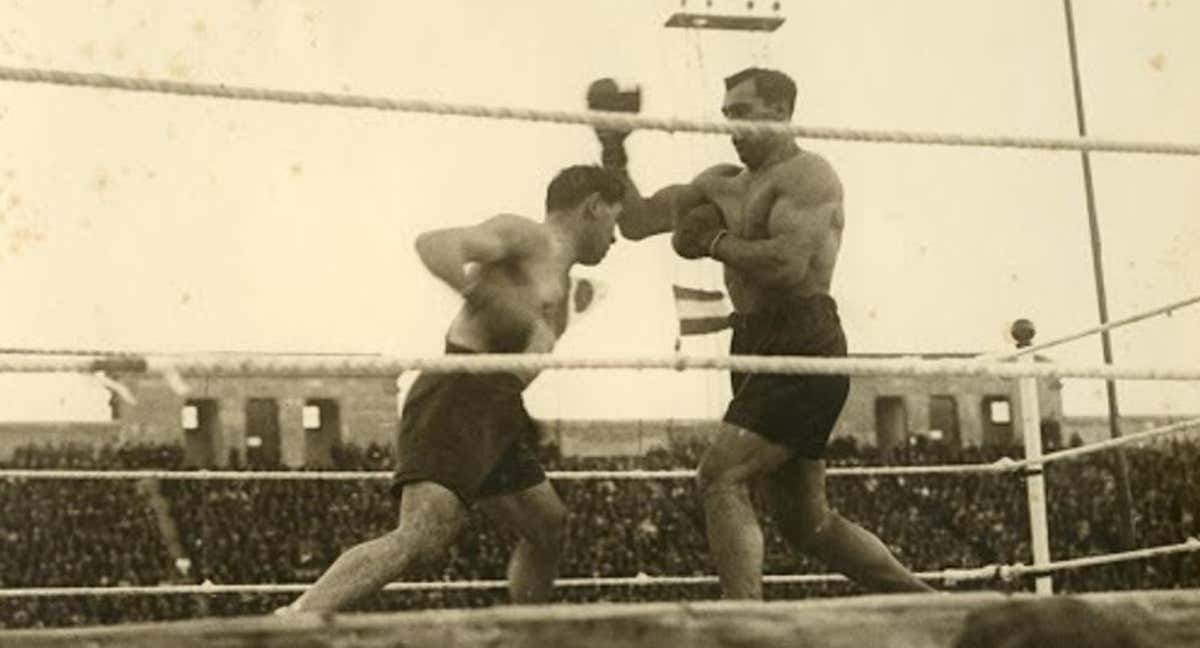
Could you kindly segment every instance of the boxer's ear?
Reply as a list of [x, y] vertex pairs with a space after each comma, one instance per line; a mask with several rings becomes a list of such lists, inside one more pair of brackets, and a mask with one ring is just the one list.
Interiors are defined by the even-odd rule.
[[602, 197], [599, 192], [593, 192], [584, 198], [581, 207], [581, 213], [583, 217], [588, 220], [597, 220], [600, 216], [600, 209], [603, 205]]
[[766, 103], [764, 107], [768, 110], [768, 120], [777, 121], [789, 121], [792, 115], [785, 101], [777, 101], [770, 103]]

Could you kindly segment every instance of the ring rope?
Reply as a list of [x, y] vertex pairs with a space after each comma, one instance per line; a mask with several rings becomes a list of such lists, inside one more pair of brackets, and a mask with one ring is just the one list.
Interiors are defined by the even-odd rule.
[[301, 352], [263, 351], [150, 351], [143, 349], [131, 350], [69, 348], [55, 347], [0, 347], [0, 355], [25, 356], [90, 356], [120, 358], [138, 358], [148, 356], [181, 357], [200, 355], [226, 356], [231, 355], [268, 357], [275, 356], [328, 357], [365, 357], [379, 355], [371, 352], [325, 352], [305, 351]]
[[0, 80], [28, 83], [40, 83], [213, 98], [372, 109], [388, 111], [586, 125], [617, 130], [648, 129], [670, 132], [694, 132], [724, 134], [780, 133], [812, 139], [1029, 149], [1095, 151], [1200, 156], [1200, 144], [1112, 140], [1088, 137], [1058, 138], [927, 133], [892, 130], [873, 130], [799, 126], [769, 122], [714, 122], [688, 119], [639, 117], [587, 111], [583, 112], [491, 106], [416, 99], [402, 99], [349, 94], [337, 94], [214, 84], [206, 84], [37, 68], [0, 66]]
[[[77, 349], [55, 348], [23, 347], [1, 347], [0, 355], [45, 356], [85, 356], [108, 357], [135, 357], [143, 354], [136, 351], [122, 351], [107, 349]], [[168, 353], [158, 353], [155, 355], [168, 355]]]
[[1124, 435], [1102, 441], [1048, 453], [1037, 459], [1028, 458], [1020, 460], [1001, 459], [1008, 470], [1019, 470], [1030, 466], [1043, 464], [1066, 459], [1071, 459], [1129, 444], [1144, 442], [1150, 439], [1195, 429], [1200, 429], [1200, 418], [1194, 418], [1132, 434]]
[[[1056, 561], [1043, 565], [1025, 565], [1021, 563], [1007, 566], [1007, 573], [1014, 577], [1030, 575], [1042, 575], [1060, 571], [1076, 569], [1173, 554], [1200, 551], [1200, 539], [1190, 536], [1184, 542], [1128, 551]], [[1005, 576], [1002, 572], [1001, 577]]]
[[[923, 580], [962, 581], [1001, 579], [1006, 581], [1021, 577], [1179, 553], [1200, 551], [1200, 539], [1188, 538], [1185, 542], [1129, 551], [1053, 562], [1042, 566], [1029, 566], [1022, 563], [993, 565], [919, 572], [914, 575]], [[299, 593], [309, 588], [311, 583], [221, 584], [207, 583], [198, 585], [108, 586], [6, 588], [0, 590], [0, 599], [28, 597], [73, 596], [199, 594], [205, 595], [258, 593], [265, 594]], [[557, 579], [554, 587], [568, 588], [587, 587], [628, 587], [698, 585], [718, 584], [718, 578], [713, 575], [691, 576], [652, 576], [641, 574], [633, 577], [589, 577]], [[437, 581], [395, 582], [383, 587], [387, 591], [435, 591], [501, 589], [508, 586], [506, 580], [469, 580], [465, 581]], [[763, 575], [763, 582], [767, 584], [810, 584], [848, 581], [844, 575], [832, 573]]]
[[[310, 471], [110, 470], [52, 469], [0, 469], [0, 479], [84, 479], [105, 480], [154, 479], [184, 481], [222, 480], [239, 481], [347, 481], [392, 479], [391, 471]], [[1200, 417], [1140, 432], [1064, 450], [1048, 453], [1037, 459], [1014, 460], [1006, 457], [989, 463], [893, 466], [836, 466], [825, 471], [828, 476], [894, 476], [938, 474], [985, 473], [1010, 473], [1029, 467], [1077, 457], [1124, 445], [1143, 442], [1154, 438], [1200, 428]], [[657, 470], [587, 470], [547, 471], [547, 478], [554, 480], [674, 480], [695, 478], [695, 469]]]
[[317, 375], [397, 375], [409, 369], [441, 373], [485, 373], [517, 369], [523, 371], [596, 369], [683, 370], [695, 369], [728, 370], [752, 373], [839, 375], [856, 376], [973, 376], [1147, 380], [1200, 380], [1200, 367], [1163, 367], [1105, 364], [1016, 363], [989, 361], [979, 359], [849, 358], [756, 356], [752, 355], [692, 356], [677, 354], [625, 358], [574, 357], [545, 354], [483, 354], [425, 357], [402, 357], [383, 354], [363, 356], [322, 356], [222, 354], [218, 356], [197, 354], [176, 356], [127, 356], [108, 358], [30, 356], [0, 356], [0, 372], [37, 373], [90, 372], [179, 374], [194, 373], [249, 376], [285, 374], [294, 376]]
[[1090, 336], [1112, 330], [1162, 314], [1171, 315], [1174, 311], [1200, 302], [1200, 294], [1193, 297], [1124, 318], [1120, 320], [1113, 321], [1069, 335], [1020, 349], [1014, 352], [1008, 352], [1001, 354], [983, 354], [979, 358], [989, 360], [1008, 361]]
[[[0, 479], [75, 480], [122, 480], [155, 479], [177, 481], [335, 481], [386, 480], [394, 477], [391, 471], [229, 471], [195, 470], [189, 471], [159, 470], [21, 469], [0, 469]], [[896, 476], [930, 474], [948, 474], [1011, 471], [1011, 459], [1008, 464], [999, 462], [988, 464], [959, 464], [920, 466], [861, 466], [831, 467], [826, 472], [827, 476]], [[547, 479], [562, 481], [607, 480], [676, 480], [695, 479], [695, 469], [653, 470], [629, 470], [586, 470], [546, 471]]]
[[[128, 586], [58, 587], [0, 589], [0, 598], [91, 595], [130, 595], [284, 593], [300, 593], [309, 588], [310, 583], [268, 583], [264, 584], [227, 584]], [[633, 577], [589, 577], [556, 579], [555, 587], [569, 588], [574, 587], [668, 586], [717, 584], [717, 576], [652, 576], [642, 575]], [[393, 582], [383, 588], [387, 591], [441, 591], [502, 589], [508, 586], [506, 580], [475, 580], [471, 581], [437, 581]], [[763, 575], [764, 583], [819, 583], [845, 581], [845, 577], [839, 574], [802, 574], [798, 575]], [[994, 567], [972, 570], [948, 569], [945, 578], [952, 580], [985, 579], [993, 577], [998, 570]], [[937, 579], [941, 572], [928, 572], [917, 575], [922, 578]]]

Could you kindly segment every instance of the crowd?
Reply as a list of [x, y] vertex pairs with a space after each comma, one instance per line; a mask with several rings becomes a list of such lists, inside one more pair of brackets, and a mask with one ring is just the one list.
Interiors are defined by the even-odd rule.
[[[351, 481], [84, 481], [7, 479], [0, 500], [0, 587], [190, 583], [296, 583], [312, 581], [343, 549], [394, 526], [396, 510], [386, 478]], [[1032, 561], [1024, 484], [1018, 475], [967, 474], [893, 477], [830, 477], [830, 503], [846, 516], [877, 532], [906, 564], [918, 570]], [[711, 572], [693, 481], [589, 480], [556, 483], [571, 513], [562, 577], [697, 575]], [[173, 595], [163, 596], [0, 598], [0, 626], [14, 627], [113, 622], [266, 612], [293, 595]], [[1046, 472], [1052, 556], [1059, 559], [1120, 550], [1119, 503], [1110, 452], [1050, 465]], [[1200, 534], [1200, 443], [1185, 440], [1128, 450], [1139, 546], [1173, 543]], [[1063, 591], [1200, 586], [1200, 554], [1187, 554], [1055, 574], [1056, 589]], [[181, 464], [181, 449], [169, 446], [95, 448], [23, 448], [9, 467], [175, 468]], [[503, 579], [513, 537], [478, 518], [453, 549], [446, 569], [412, 577], [424, 580]], [[832, 465], [976, 463], [1019, 454], [1020, 449], [952, 449], [937, 445], [912, 446], [885, 455], [839, 439], [829, 450]], [[687, 444], [631, 458], [560, 457], [552, 446], [543, 449], [543, 463], [552, 470], [695, 467], [703, 445]], [[385, 593], [359, 606], [361, 610], [487, 605], [505, 601], [504, 591], [488, 590]], [[716, 586], [640, 586], [561, 588], [562, 600], [673, 600], [717, 597]], [[767, 519], [766, 574], [824, 572], [822, 565], [788, 550]], [[386, 447], [339, 448], [335, 456], [338, 469], [381, 470], [391, 462]], [[846, 582], [823, 585], [768, 586], [768, 597], [787, 598], [860, 591]], [[941, 582], [943, 588], [1029, 588], [1030, 582]]]
[[10, 461], [0, 465], [11, 468], [34, 469], [103, 469], [110, 470], [133, 469], [179, 469], [183, 464], [184, 454], [182, 446], [170, 444], [144, 443], [107, 444], [99, 445], [75, 442], [56, 444], [31, 444], [16, 448]]
[[[126, 480], [26, 480], [0, 479], [0, 588], [155, 585], [163, 581], [171, 565], [148, 490], [149, 484]], [[6, 468], [81, 469], [175, 468], [181, 464], [181, 447], [146, 444], [94, 447], [78, 443], [52, 446], [35, 445], [18, 448]], [[86, 604], [74, 598], [40, 599], [0, 599], [0, 627], [14, 627], [146, 620], [165, 617], [153, 597], [143, 597], [138, 607], [127, 606], [119, 599], [97, 599]]]

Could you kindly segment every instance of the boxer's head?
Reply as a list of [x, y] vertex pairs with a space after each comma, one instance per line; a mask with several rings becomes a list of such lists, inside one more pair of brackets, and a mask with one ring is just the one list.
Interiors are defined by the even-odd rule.
[[625, 189], [621, 179], [599, 166], [577, 165], [563, 169], [548, 185], [546, 197], [546, 212], [568, 225], [574, 238], [577, 260], [586, 265], [597, 265], [605, 256], [615, 239], [615, 227], [622, 210]]
[[[722, 107], [723, 114], [730, 120], [765, 121], [786, 122], [790, 120], [794, 110], [797, 91], [795, 83], [785, 73], [763, 68], [747, 68], [725, 79], [726, 90]], [[761, 166], [770, 154], [780, 143], [792, 139], [787, 135], [775, 134], [733, 135], [732, 141], [741, 161], [752, 170]]]

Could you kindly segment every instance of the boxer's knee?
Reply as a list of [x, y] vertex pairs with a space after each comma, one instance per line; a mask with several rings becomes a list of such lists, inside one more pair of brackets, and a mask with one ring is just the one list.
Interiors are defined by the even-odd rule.
[[697, 472], [697, 486], [702, 497], [713, 497], [727, 494], [748, 495], [752, 485], [778, 469], [791, 457], [792, 450], [768, 441], [755, 433], [732, 425], [727, 425], [721, 432], [702, 460]]
[[401, 512], [398, 526], [383, 537], [390, 555], [399, 561], [411, 562], [423, 565], [437, 562], [447, 554], [466, 524], [466, 509], [457, 496], [443, 486], [429, 482], [418, 482], [404, 487], [401, 503]]
[[697, 490], [701, 498], [706, 500], [717, 497], [744, 492], [748, 492], [747, 478], [733, 466], [724, 465], [716, 461], [712, 461], [705, 459], [697, 469], [696, 478]]
[[549, 554], [556, 554], [560, 553], [565, 540], [568, 514], [564, 505], [557, 503], [556, 505], [543, 508], [538, 514], [536, 523], [525, 529], [521, 535], [522, 539], [540, 553]]
[[838, 514], [827, 509], [821, 514], [807, 517], [795, 525], [791, 540], [796, 549], [809, 553], [817, 553], [828, 544], [832, 529], [838, 522]]
[[779, 503], [779, 498], [775, 497], [776, 503], [772, 508], [777, 522], [784, 536], [794, 549], [807, 553], [818, 553], [827, 544], [834, 526], [839, 522], [840, 516], [823, 501], [817, 502], [804, 502], [798, 501]]

